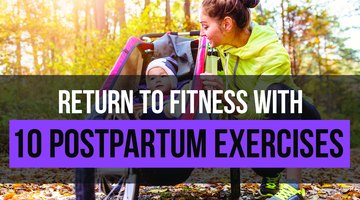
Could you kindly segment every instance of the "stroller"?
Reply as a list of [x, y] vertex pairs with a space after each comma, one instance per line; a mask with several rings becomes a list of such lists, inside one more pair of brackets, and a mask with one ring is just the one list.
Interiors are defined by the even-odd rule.
[[[179, 65], [178, 71], [176, 75], [178, 79], [178, 89], [192, 80], [191, 89], [198, 90], [202, 88], [202, 84], [196, 77], [205, 71], [207, 58], [213, 57], [213, 50], [209, 51], [206, 38], [196, 39], [181, 37], [185, 35], [194, 36], [200, 36], [199, 30], [185, 33], [170, 32], [165, 34], [148, 34], [141, 36], [141, 40], [135, 37], [130, 37], [127, 43], [102, 87], [101, 90], [118, 89], [138, 91], [139, 89], [144, 88], [145, 80], [145, 72], [147, 64], [156, 58], [170, 56], [176, 59]], [[137, 199], [140, 185], [173, 185], [184, 182], [190, 175], [194, 168], [160, 168], [132, 169], [116, 168], [96, 169], [86, 168], [76, 170], [76, 199], [80, 199], [89, 200], [97, 198], [95, 193], [103, 193], [107, 195], [104, 199]], [[231, 188], [232, 198], [236, 198], [240, 196], [240, 169], [231, 169]], [[104, 114], [92, 113], [87, 119], [127, 120], [135, 118], [129, 114]], [[210, 119], [207, 114], [195, 114], [187, 113], [181, 115], [179, 119]], [[152, 42], [151, 38], [159, 38]]]

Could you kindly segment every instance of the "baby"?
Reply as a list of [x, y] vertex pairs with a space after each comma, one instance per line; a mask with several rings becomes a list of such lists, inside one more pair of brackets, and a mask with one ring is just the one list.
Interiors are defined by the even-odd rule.
[[171, 90], [172, 89], [176, 89], [177, 87], [178, 82], [176, 77], [178, 66], [176, 60], [170, 57], [164, 57], [166, 58], [162, 58], [156, 59], [149, 63], [146, 70], [146, 82], [147, 88], [151, 90], [152, 91], [157, 90], [161, 90], [164, 95], [169, 95]]
[[164, 113], [157, 114], [153, 113], [151, 109], [148, 109], [148, 113], [144, 114], [142, 112], [142, 104], [138, 104], [134, 105], [135, 114], [135, 118], [140, 119], [171, 119], [175, 118], [170, 114], [168, 107], [165, 104], [167, 104], [166, 100], [168, 100], [171, 90], [177, 88], [178, 81], [176, 76], [178, 68], [177, 61], [170, 57], [166, 57], [160, 58], [154, 60], [149, 63], [146, 69], [146, 85], [148, 89], [152, 91], [157, 90], [161, 90], [164, 96]]

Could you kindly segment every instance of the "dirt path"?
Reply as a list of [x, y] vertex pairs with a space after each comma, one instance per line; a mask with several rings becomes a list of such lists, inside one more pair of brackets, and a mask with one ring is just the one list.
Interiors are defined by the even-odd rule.
[[[13, 199], [21, 200], [42, 199], [54, 200], [56, 199], [71, 200], [75, 199], [75, 193], [74, 184], [70, 183], [65, 183], [69, 180], [74, 180], [74, 170], [53, 169], [39, 170], [37, 169], [24, 171], [16, 169], [11, 169], [7, 168], [8, 162], [7, 158], [2, 157], [0, 169], [0, 200], [4, 199], [8, 200]], [[230, 169], [195, 169], [190, 177], [185, 183], [172, 186], [142, 186], [140, 189], [140, 199], [228, 199], [230, 196], [230, 186], [229, 181]], [[304, 187], [306, 191], [306, 195], [307, 199], [360, 199], [360, 149], [353, 149], [351, 152], [351, 167], [348, 169], [307, 169], [302, 172]], [[241, 199], [258, 199], [259, 195], [258, 191], [260, 178], [250, 169], [241, 169]], [[30, 177], [42, 181], [48, 181], [52, 179], [61, 180], [62, 183], [45, 184], [25, 183], [21, 183], [21, 181]], [[4, 180], [11, 180], [11, 183], [4, 184]]]

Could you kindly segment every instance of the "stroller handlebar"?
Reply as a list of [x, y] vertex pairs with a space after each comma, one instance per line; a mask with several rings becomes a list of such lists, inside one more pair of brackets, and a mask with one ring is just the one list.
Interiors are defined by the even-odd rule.
[[200, 36], [200, 31], [191, 31], [189, 32], [172, 32], [160, 33], [156, 33], [144, 34], [140, 36], [140, 39], [143, 40], [149, 40], [151, 38], [157, 38], [163, 36], [165, 34], [175, 35], [180, 36]]

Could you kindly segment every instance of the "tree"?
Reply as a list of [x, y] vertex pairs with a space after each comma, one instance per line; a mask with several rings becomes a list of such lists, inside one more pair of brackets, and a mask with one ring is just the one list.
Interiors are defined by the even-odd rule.
[[145, 0], [144, 5], [144, 9], [143, 7], [144, 11], [149, 4], [150, 4], [150, 0]]
[[[14, 73], [17, 74], [21, 75], [24, 73], [22, 73], [23, 71], [21, 61], [22, 56], [21, 45], [21, 30], [22, 28], [20, 23], [15, 25], [16, 29], [19, 30], [19, 31], [15, 33], [15, 37], [16, 51], [15, 56], [16, 54], [16, 65]], [[16, 4], [16, 15], [19, 16], [20, 14], [21, 6], [19, 1], [17, 1]]]
[[[54, 0], [49, 1], [39, 0], [2, 0], [0, 4], [1, 11], [0, 16], [0, 73], [7, 74], [106, 74], [114, 63], [127, 39], [131, 36], [139, 36], [145, 33], [162, 32], [171, 30], [182, 31], [194, 30], [199, 28], [199, 23], [191, 20], [191, 9], [198, 10], [199, 2], [189, 0], [179, 1], [161, 1], [139, 0], [135, 1], [132, 9], [125, 11], [125, 0], [68, 0], [64, 1]], [[291, 56], [292, 70], [293, 74], [334, 74], [346, 71], [359, 73], [359, 52], [349, 48], [345, 45], [346, 38], [341, 38], [335, 33], [343, 30], [338, 22], [337, 17], [330, 15], [327, 11], [326, 5], [321, 5], [313, 0], [301, 0], [297, 2], [286, 0], [281, 0], [276, 7], [269, 9], [263, 4], [256, 8], [252, 18], [260, 24], [273, 26], [279, 34], [281, 40]], [[162, 11], [164, 2], [166, 7]], [[142, 13], [143, 6], [147, 6]], [[354, 9], [357, 14], [360, 11]]]
[[94, 13], [96, 28], [99, 32], [100, 33], [99, 36], [102, 37], [106, 35], [106, 31], [105, 14], [105, 0], [94, 0]]
[[[117, 4], [118, 2], [117, 6], [119, 13], [119, 22], [120, 28], [122, 28], [126, 27], [125, 8], [125, 4], [124, 0], [117, 0]], [[146, 3], [145, 4], [146, 6]]]
[[283, 32], [282, 37], [282, 43], [285, 44], [285, 11], [284, 4], [284, 0], [281, 0], [281, 12], [282, 28], [282, 34]]
[[184, 6], [185, 22], [185, 27], [186, 31], [191, 31], [191, 20], [190, 9], [191, 1], [189, 0], [185, 0]]
[[166, 0], [166, 8], [165, 12], [166, 10], [165, 25], [165, 26], [167, 30], [170, 26], [171, 20], [170, 3], [170, 0]]

